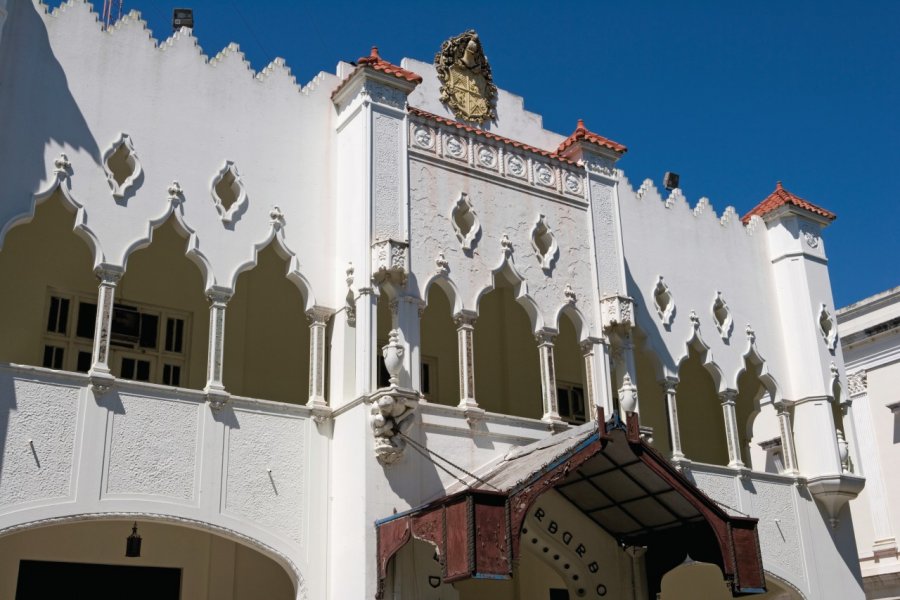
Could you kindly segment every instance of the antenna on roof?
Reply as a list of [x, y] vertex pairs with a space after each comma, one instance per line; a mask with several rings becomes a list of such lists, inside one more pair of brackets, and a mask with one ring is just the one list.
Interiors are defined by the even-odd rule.
[[[111, 24], [121, 19], [122, 15], [124, 0], [104, 0], [102, 16], [104, 25], [104, 30], [109, 28]], [[117, 14], [115, 19], [113, 21], [112, 16], [113, 10], [117, 4]]]

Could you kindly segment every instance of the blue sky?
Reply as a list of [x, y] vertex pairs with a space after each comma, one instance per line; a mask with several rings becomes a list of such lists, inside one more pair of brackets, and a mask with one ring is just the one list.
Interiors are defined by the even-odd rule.
[[397, 63], [404, 56], [430, 61], [444, 39], [473, 27], [479, 32], [498, 86], [523, 96], [528, 110], [543, 114], [545, 127], [568, 135], [580, 116], [593, 131], [628, 145], [629, 151], [620, 164], [635, 185], [650, 176], [660, 186], [664, 171], [675, 171], [691, 204], [707, 195], [718, 213], [733, 204], [742, 215], [772, 191], [778, 179], [795, 194], [838, 213], [838, 219], [824, 232], [836, 305], [840, 307], [900, 283], [900, 2], [645, 2], [429, 2], [238, 2], [234, 0], [124, 0], [124, 11], [139, 10], [158, 40], [171, 34], [171, 8], [184, 5], [195, 9], [195, 33], [207, 55], [213, 56], [230, 41], [237, 42], [257, 71], [276, 56], [284, 57], [301, 84], [322, 70], [332, 71], [338, 60], [355, 60], [376, 43], [383, 57]]

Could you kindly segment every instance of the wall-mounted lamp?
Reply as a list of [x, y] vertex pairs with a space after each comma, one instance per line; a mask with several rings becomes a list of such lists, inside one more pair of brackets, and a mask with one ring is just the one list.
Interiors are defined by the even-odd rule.
[[142, 538], [137, 532], [137, 525], [135, 521], [132, 528], [132, 532], [127, 539], [126, 550], [125, 557], [140, 557], [141, 553], [141, 546]]

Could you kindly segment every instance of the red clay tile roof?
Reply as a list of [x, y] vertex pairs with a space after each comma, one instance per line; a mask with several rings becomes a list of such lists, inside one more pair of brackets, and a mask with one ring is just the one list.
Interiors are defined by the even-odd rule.
[[815, 205], [795, 195], [783, 188], [782, 184], [779, 180], [774, 191], [755, 207], [742, 217], [742, 223], [748, 224], [752, 216], [757, 215], [761, 217], [779, 207], [789, 204], [808, 211], [832, 221], [836, 218], [836, 214]]
[[422, 77], [414, 72], [404, 69], [385, 60], [380, 57], [377, 46], [372, 46], [370, 55], [366, 57], [362, 57], [357, 60], [357, 64], [361, 66], [367, 66], [384, 73], [389, 74], [413, 83], [422, 83]]
[[381, 58], [378, 52], [377, 46], [373, 46], [369, 56], [359, 58], [357, 61], [357, 67], [337, 87], [332, 93], [332, 100], [353, 76], [362, 68], [371, 68], [375, 70], [415, 84], [422, 83], [422, 77], [414, 72], [404, 69]]
[[449, 126], [492, 140], [529, 152], [535, 153], [545, 157], [560, 161], [573, 166], [577, 166], [576, 162], [559, 155], [558, 153], [548, 151], [508, 138], [444, 117], [436, 115], [414, 107], [409, 107], [408, 110], [410, 114], [428, 119]]
[[612, 150], [623, 155], [627, 151], [627, 147], [616, 142], [587, 130], [582, 119], [579, 119], [575, 131], [565, 140], [560, 145], [557, 150], [557, 154], [561, 154], [578, 141], [583, 141], [601, 146]]

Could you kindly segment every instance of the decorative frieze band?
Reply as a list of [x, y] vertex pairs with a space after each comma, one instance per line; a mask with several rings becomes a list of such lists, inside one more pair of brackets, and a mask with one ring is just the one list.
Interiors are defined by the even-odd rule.
[[410, 118], [408, 144], [411, 149], [428, 154], [455, 164], [466, 165], [477, 170], [553, 193], [583, 200], [585, 195], [585, 174], [575, 166], [569, 167], [567, 162], [543, 156], [520, 147], [515, 149], [499, 141], [489, 141], [478, 135], [456, 128], [444, 127], [416, 118]]

